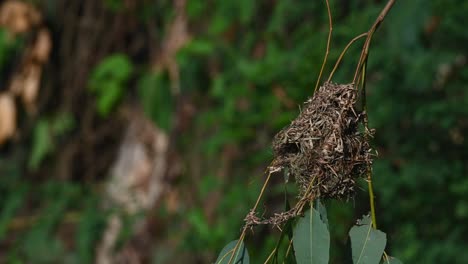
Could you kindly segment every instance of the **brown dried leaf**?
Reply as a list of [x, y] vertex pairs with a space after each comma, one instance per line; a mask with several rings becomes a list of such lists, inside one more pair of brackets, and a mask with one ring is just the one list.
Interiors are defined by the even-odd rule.
[[41, 20], [41, 16], [39, 12], [30, 4], [21, 1], [15, 0], [11, 0], [3, 3], [0, 8], [0, 26], [7, 28], [11, 33], [16, 34], [24, 33], [30, 30], [34, 26], [39, 24]]
[[42, 69], [39, 65], [32, 64], [25, 68], [24, 70], [22, 82], [22, 91], [21, 95], [23, 103], [28, 112], [31, 113], [35, 111], [36, 107], [36, 99], [39, 91], [40, 85], [40, 81]]
[[7, 140], [13, 136], [16, 130], [16, 109], [13, 96], [8, 93], [2, 93], [0, 96], [0, 146]]
[[34, 46], [32, 48], [32, 58], [33, 60], [42, 64], [46, 63], [48, 61], [50, 52], [52, 47], [51, 35], [48, 29], [42, 28], [38, 33]]

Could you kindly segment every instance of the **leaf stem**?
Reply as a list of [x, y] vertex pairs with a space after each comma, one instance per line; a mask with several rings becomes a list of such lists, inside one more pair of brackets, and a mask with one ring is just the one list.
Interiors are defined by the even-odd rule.
[[371, 173], [369, 170], [367, 177], [369, 191], [370, 205], [371, 212], [372, 226], [375, 229], [377, 229], [376, 217], [375, 208], [374, 195], [372, 181]]
[[[368, 122], [366, 100], [366, 76], [367, 62], [369, 51], [370, 43], [372, 39], [373, 34], [384, 19], [395, 2], [395, 0], [389, 0], [368, 32], [367, 35], [356, 70], [353, 80], [353, 83], [358, 87], [360, 83], [355, 83], [360, 81], [362, 85], [361, 91], [362, 99], [362, 103], [364, 114], [364, 125], [366, 130], [368, 130]], [[375, 207], [375, 203], [373, 187], [372, 182], [372, 169], [368, 167], [367, 175], [367, 179], [369, 191], [369, 198], [372, 222], [372, 226], [375, 230], [377, 228]], [[358, 74], [361, 73], [361, 76]], [[358, 75], [360, 78], [359, 80]], [[367, 132], [366, 135], [367, 138]]]
[[[362, 85], [361, 90], [362, 105], [364, 116], [364, 128], [366, 131], [365, 136], [367, 141], [369, 137], [367, 131], [369, 131], [369, 125], [367, 113], [366, 86], [367, 59], [367, 57], [364, 61], [362, 68], [362, 72], [360, 80]], [[371, 165], [368, 165], [367, 172], [367, 179], [369, 191], [369, 200], [371, 213], [372, 227], [377, 230], [376, 216], [375, 203], [373, 187], [372, 180], [372, 170]]]

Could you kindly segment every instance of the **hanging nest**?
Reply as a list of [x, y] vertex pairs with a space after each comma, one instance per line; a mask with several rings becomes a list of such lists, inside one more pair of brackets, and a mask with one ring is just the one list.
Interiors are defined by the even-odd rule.
[[302, 110], [298, 117], [276, 135], [273, 141], [273, 149], [275, 158], [270, 170], [285, 170], [289, 175], [294, 177], [300, 190], [300, 197], [309, 200], [320, 197], [327, 198], [349, 198], [354, 192], [356, 179], [366, 174], [372, 162], [372, 151], [368, 141], [370, 133], [367, 129], [359, 129], [359, 124], [364, 124], [366, 117], [364, 112], [359, 113], [355, 108], [357, 97], [357, 92], [353, 84], [341, 84], [325, 83], [304, 105]]
[[260, 219], [254, 209], [250, 211], [244, 219], [247, 227], [263, 224], [269, 224], [277, 226], [286, 221], [302, 214], [303, 205], [317, 198], [328, 198], [349, 199], [354, 193], [356, 179], [365, 175], [371, 168], [373, 153], [368, 140], [372, 134], [367, 127], [367, 117], [365, 112], [360, 112], [355, 109], [357, 98], [357, 92], [353, 84], [342, 84], [324, 83], [310, 100], [305, 102], [302, 110], [298, 117], [276, 135], [273, 141], [274, 160], [269, 168], [270, 173], [282, 171], [295, 178], [299, 189], [298, 203], [291, 209], [285, 212], [277, 213], [266, 219]]

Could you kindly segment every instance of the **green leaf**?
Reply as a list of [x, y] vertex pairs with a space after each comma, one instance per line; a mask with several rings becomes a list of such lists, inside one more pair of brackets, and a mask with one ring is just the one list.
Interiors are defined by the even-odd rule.
[[317, 210], [320, 214], [321, 218], [323, 221], [327, 226], [328, 228], [328, 220], [326, 208], [318, 198], [316, 201], [316, 208]]
[[321, 218], [319, 213], [316, 209], [312, 208], [306, 212], [304, 217], [299, 219], [294, 231], [293, 238], [293, 242], [296, 258], [298, 264], [307, 263], [321, 264], [329, 262], [330, 236], [327, 226]]
[[103, 84], [102, 85], [102, 89], [105, 89], [98, 98], [97, 105], [97, 109], [99, 114], [103, 117], [107, 117], [123, 95], [123, 89], [115, 83], [111, 82]]
[[238, 240], [233, 240], [235, 241], [232, 241], [223, 248], [216, 261], [215, 264], [228, 264], [231, 257], [233, 253], [235, 254], [233, 259], [232, 259], [231, 263], [236, 264], [248, 264], [250, 263], [249, 256], [248, 252], [243, 242], [241, 242], [235, 253], [234, 250], [237, 244]]
[[126, 55], [122, 54], [115, 54], [102, 60], [96, 67], [93, 71], [91, 76], [89, 89], [92, 91], [99, 91], [101, 88], [101, 84], [108, 82], [115, 82], [121, 84], [127, 81], [130, 77], [133, 71], [133, 65], [130, 60]]
[[399, 259], [392, 257], [388, 256], [390, 257], [386, 260], [382, 262], [385, 264], [402, 264], [404, 263], [399, 260]]
[[358, 221], [358, 224], [351, 228], [349, 235], [351, 239], [352, 252], [353, 264], [376, 264], [380, 262], [383, 253], [385, 248], [386, 242], [386, 234], [379, 230], [373, 229], [371, 225], [371, 221], [369, 221], [369, 217], [365, 216], [362, 220]]
[[42, 119], [37, 122], [33, 134], [33, 144], [28, 164], [29, 168], [34, 170], [37, 169], [42, 161], [53, 149], [52, 141], [50, 135], [49, 126], [49, 122], [43, 119]]
[[146, 73], [138, 80], [138, 94], [145, 113], [148, 116], [155, 122], [157, 126], [165, 131], [169, 131], [171, 129], [173, 122], [173, 115], [176, 103], [173, 98], [170, 89], [170, 85], [162, 74]]
[[133, 72], [133, 65], [128, 57], [123, 54], [115, 54], [104, 59], [101, 63], [96, 66], [91, 75], [88, 85], [88, 89], [97, 96], [97, 108], [98, 112], [101, 116], [106, 117], [124, 95], [125, 87]]

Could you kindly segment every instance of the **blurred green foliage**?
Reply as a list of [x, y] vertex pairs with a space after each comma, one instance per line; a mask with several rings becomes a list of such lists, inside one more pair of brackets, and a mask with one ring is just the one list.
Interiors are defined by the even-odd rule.
[[8, 75], [8, 71], [11, 71], [14, 66], [16, 62], [15, 57], [19, 55], [21, 50], [23, 49], [24, 43], [24, 37], [15, 37], [6, 30], [0, 27], [0, 74], [0, 84], [4, 85], [6, 78]]
[[127, 83], [130, 78], [133, 71], [133, 65], [127, 56], [123, 54], [114, 54], [102, 60], [93, 71], [90, 77], [88, 89], [97, 96], [97, 110], [100, 115], [105, 117], [109, 115], [112, 110], [124, 95]]
[[[466, 138], [468, 93], [465, 87], [468, 80], [468, 69], [466, 65], [466, 46], [468, 35], [465, 31], [460, 31], [458, 27], [468, 22], [468, 18], [460, 13], [468, 9], [468, 4], [455, 1], [432, 1], [430, 5], [423, 1], [413, 1], [409, 3], [398, 3], [388, 19], [397, 22], [388, 24], [379, 43], [375, 45], [371, 62], [380, 76], [372, 85], [369, 97], [371, 123], [378, 129], [376, 144], [382, 149], [380, 158], [375, 165], [376, 187], [378, 191], [378, 202], [383, 212], [380, 217], [384, 225], [393, 231], [392, 245], [402, 259], [408, 262], [439, 263], [463, 263], [468, 261], [468, 253], [461, 250], [468, 228], [458, 224], [467, 221], [467, 215], [458, 210], [463, 207], [468, 197], [467, 191], [458, 191], [468, 187], [467, 174], [468, 144]], [[379, 52], [378, 46], [389, 52]], [[430, 26], [434, 24], [438, 26], [432, 30]]]
[[[21, 180], [20, 176], [13, 171], [9, 171], [12, 173], [1, 179], [1, 196], [0, 206], [2, 210], [0, 217], [0, 236], [2, 240], [8, 238], [13, 245], [10, 250], [2, 255], [2, 260], [6, 263], [64, 263], [92, 263], [97, 242], [101, 234], [108, 214], [99, 207], [96, 194], [84, 189], [78, 184], [50, 181], [40, 184], [32, 185]], [[70, 252], [64, 242], [59, 227], [67, 222], [77, 226], [75, 237], [76, 251]]]
[[[192, 98], [196, 107], [196, 117], [188, 132], [177, 136], [177, 145], [184, 158], [184, 170], [178, 188], [188, 191], [186, 203], [174, 215], [160, 214], [160, 218], [170, 218], [167, 233], [180, 242], [177, 251], [191, 252], [202, 262], [212, 261], [225, 243], [237, 238], [242, 220], [254, 203], [263, 181], [262, 172], [272, 157], [269, 145], [274, 134], [298, 115], [300, 104], [312, 94], [326, 47], [327, 17], [324, 1], [250, 1], [246, 0], [204, 1], [192, 0], [187, 2], [187, 14], [193, 38], [177, 55], [182, 95]], [[468, 3], [460, 1], [398, 1], [374, 37], [368, 64], [368, 109], [371, 125], [377, 132], [374, 143], [380, 154], [373, 166], [379, 228], [388, 234], [388, 252], [407, 263], [468, 263], [465, 238], [468, 232], [468, 145], [466, 137], [468, 126], [468, 74], [466, 46], [468, 34], [464, 27], [468, 22]], [[25, 178], [26, 170], [20, 165], [27, 163], [33, 171], [49, 156], [62, 137], [79, 125], [73, 117], [55, 118], [55, 114], [37, 118], [31, 137], [30, 146], [21, 146], [9, 156], [0, 158], [0, 242], [7, 240], [14, 245], [5, 257], [8, 263], [48, 263], [66, 260], [71, 263], [90, 263], [108, 213], [98, 206], [100, 194], [84, 183], [47, 180], [38, 184], [36, 179]], [[127, 93], [131, 78], [136, 78], [138, 99], [147, 115], [159, 126], [170, 132], [173, 127], [177, 101], [171, 93], [171, 81], [165, 73], [156, 73], [134, 66], [150, 62], [134, 62], [125, 54], [114, 54], [101, 61], [94, 69], [88, 81], [90, 92], [96, 96], [97, 114], [109, 118], [120, 101], [132, 93]], [[352, 38], [368, 29], [383, 5], [382, 1], [331, 1], [334, 24], [330, 60], [325, 69], [325, 77], [344, 46]], [[356, 219], [369, 210], [367, 194], [364, 188], [352, 202], [326, 201], [331, 237], [331, 263], [347, 263], [348, 231]], [[253, 264], [263, 261], [277, 242], [277, 232], [260, 228], [245, 241]], [[355, 45], [349, 51], [334, 78], [335, 82], [350, 82], [358, 59], [360, 45]], [[145, 20], [158, 20], [168, 24], [174, 12], [166, 0], [141, 11]], [[70, 249], [60, 239], [59, 228], [71, 211], [79, 215], [72, 221], [77, 227], [75, 246]], [[273, 179], [278, 186], [269, 188], [264, 208], [267, 214], [284, 206], [282, 179]], [[11, 44], [2, 29], [0, 33], [0, 69], [10, 67], [13, 56], [22, 43]], [[213, 215], [208, 216], [203, 208], [215, 196], [217, 201]], [[15, 230], [18, 220], [32, 215], [31, 224]], [[227, 163], [223, 158], [231, 148], [236, 153], [222, 173], [220, 168]], [[106, 1], [119, 10], [121, 1]], [[197, 166], [189, 164], [195, 158]]]
[[170, 89], [170, 85], [165, 75], [161, 73], [150, 73], [146, 72], [139, 78], [138, 85], [138, 93], [140, 102], [145, 112], [155, 123], [159, 127], [168, 132], [172, 126], [173, 121], [174, 101]]
[[37, 121], [34, 128], [32, 138], [32, 146], [29, 159], [28, 164], [29, 169], [36, 170], [44, 159], [48, 155], [53, 152], [60, 140], [63, 135], [73, 129], [75, 125], [74, 119], [70, 114], [66, 113], [58, 113], [55, 117], [51, 118], [42, 118]]

